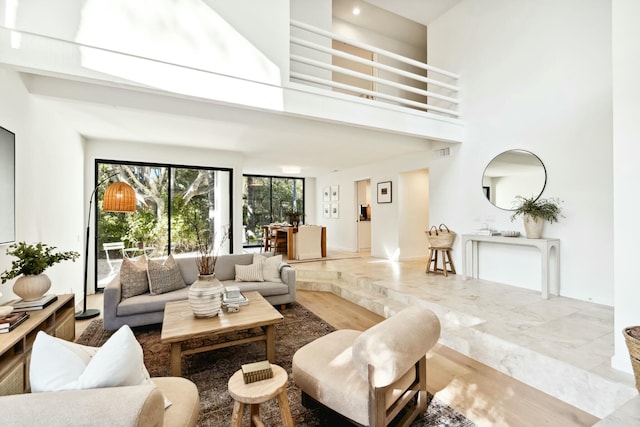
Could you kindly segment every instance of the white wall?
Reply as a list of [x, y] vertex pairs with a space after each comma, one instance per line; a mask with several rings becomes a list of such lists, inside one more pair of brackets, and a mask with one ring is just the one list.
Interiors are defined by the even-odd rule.
[[640, 14], [640, 3], [636, 0], [613, 0], [612, 19], [613, 27], [613, 122], [614, 178], [614, 234], [615, 334], [615, 354], [612, 360], [613, 367], [631, 372], [631, 367], [628, 352], [621, 332], [626, 326], [640, 325], [640, 312], [637, 305], [640, 300], [640, 287], [637, 280], [638, 248], [637, 214], [640, 210], [640, 203], [637, 196], [640, 179], [640, 169], [637, 163], [640, 134], [640, 83], [637, 78], [640, 73], [640, 48], [637, 42], [640, 37], [640, 28], [637, 23], [637, 18]]
[[[351, 169], [328, 174], [317, 178], [316, 183], [318, 206], [317, 213], [319, 222], [327, 227], [327, 245], [329, 249], [357, 252], [357, 231], [358, 206], [355, 182], [370, 178], [371, 186], [371, 256], [396, 260], [402, 257], [413, 258], [417, 255], [410, 245], [403, 247], [409, 240], [401, 240], [401, 233], [404, 227], [399, 224], [412, 214], [413, 205], [406, 194], [415, 191], [421, 194], [425, 184], [416, 187], [411, 180], [402, 179], [402, 173], [409, 177], [413, 171], [423, 171], [429, 164], [433, 156], [432, 151], [426, 149], [406, 156], [402, 156], [380, 163], [365, 165]], [[340, 219], [327, 219], [322, 217], [322, 188], [332, 185], [340, 185]], [[392, 204], [377, 204], [377, 182], [392, 181]], [[418, 225], [419, 229], [409, 231], [424, 236], [425, 227]], [[393, 136], [389, 134], [389, 143], [393, 144]], [[426, 237], [424, 237], [422, 248], [426, 248]], [[425, 199], [429, 192], [425, 191]], [[404, 191], [405, 197], [400, 196]]]
[[[560, 2], [549, 0], [465, 0], [429, 26], [429, 64], [461, 73], [461, 117], [466, 123], [467, 139], [441, 167], [430, 167], [432, 223], [444, 222], [461, 232], [472, 230], [484, 222], [500, 230], [508, 229], [523, 230], [522, 222], [510, 223], [509, 212], [495, 208], [485, 199], [481, 190], [481, 177], [486, 164], [497, 154], [508, 149], [526, 149], [538, 155], [547, 168], [548, 178], [543, 197], [558, 197], [563, 200], [564, 218], [558, 224], [546, 225], [543, 235], [561, 239], [561, 295], [613, 305], [612, 173], [611, 3], [607, 0], [567, 0]], [[539, 256], [535, 250], [509, 250], [488, 246], [481, 251], [481, 278], [539, 290]], [[457, 246], [453, 256], [459, 260], [461, 250]]]
[[428, 242], [424, 231], [429, 229], [429, 174], [427, 168], [400, 174], [397, 192], [397, 201], [399, 208], [399, 219], [398, 224], [399, 232], [400, 260], [423, 259], [427, 257]]
[[[83, 168], [82, 141], [78, 134], [70, 128], [59, 114], [44, 101], [29, 95], [17, 73], [0, 67], [0, 124], [16, 133], [16, 240], [31, 243], [42, 242], [56, 247], [62, 251], [73, 250], [83, 254], [83, 232], [82, 207], [84, 203], [82, 196]], [[83, 285], [83, 257], [75, 262], [66, 261], [51, 267], [44, 272], [52, 279], [51, 293], [76, 293], [76, 303], [81, 300]], [[7, 246], [3, 244], [0, 248], [0, 271], [6, 270], [15, 258], [6, 255]], [[0, 286], [0, 302], [16, 298], [11, 291], [12, 281]]]

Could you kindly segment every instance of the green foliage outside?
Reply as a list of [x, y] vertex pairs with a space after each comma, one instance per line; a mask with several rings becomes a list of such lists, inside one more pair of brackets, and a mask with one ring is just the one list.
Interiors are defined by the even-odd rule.
[[278, 222], [289, 222], [290, 213], [303, 211], [303, 178], [288, 178], [253, 176], [245, 176], [243, 184], [243, 224], [247, 230], [248, 244], [259, 243], [262, 232], [262, 225]]
[[[155, 248], [150, 255], [155, 256], [168, 254], [168, 185], [169, 176], [168, 169], [163, 167], [126, 165], [100, 164], [99, 169], [99, 176], [108, 176], [116, 171], [122, 171], [111, 181], [124, 181], [130, 184], [136, 192], [138, 200], [136, 213], [119, 213], [98, 211], [98, 239], [99, 257], [104, 257], [103, 243], [124, 241], [126, 247], [137, 247], [141, 245]], [[202, 228], [214, 229], [220, 225], [209, 219], [214, 208], [216, 181], [216, 173], [229, 173], [219, 171], [200, 169], [172, 168], [171, 233], [172, 252], [189, 252], [198, 249], [194, 229], [194, 220]], [[99, 203], [108, 182], [99, 189], [98, 196]]]

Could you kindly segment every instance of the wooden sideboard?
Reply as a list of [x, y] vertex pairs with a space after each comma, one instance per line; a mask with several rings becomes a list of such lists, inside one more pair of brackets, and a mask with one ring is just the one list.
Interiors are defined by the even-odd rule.
[[37, 333], [42, 330], [50, 335], [70, 341], [75, 340], [75, 294], [58, 295], [57, 300], [42, 310], [30, 311], [30, 318], [10, 332], [0, 335], [0, 395], [18, 394], [30, 391], [29, 380], [29, 367], [31, 352]]

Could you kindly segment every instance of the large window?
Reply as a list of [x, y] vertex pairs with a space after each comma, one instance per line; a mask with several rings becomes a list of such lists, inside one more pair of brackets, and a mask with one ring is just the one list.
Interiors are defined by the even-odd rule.
[[[96, 289], [104, 287], [118, 271], [124, 257], [133, 257], [144, 254], [150, 257], [158, 257], [170, 254], [192, 253], [196, 251], [196, 229], [206, 236], [211, 236], [213, 247], [218, 248], [225, 233], [232, 228], [231, 170], [227, 169], [188, 167], [171, 165], [115, 162], [100, 160], [96, 162], [96, 183], [110, 176], [110, 182], [125, 181], [133, 187], [137, 195], [136, 213], [103, 212], [100, 208], [95, 209], [96, 221]], [[104, 183], [97, 191], [97, 207], [101, 206], [103, 194], [109, 183]], [[229, 253], [233, 246], [231, 240], [226, 240], [218, 253]]]
[[[244, 246], [259, 246], [262, 241], [262, 226], [272, 223], [288, 222], [290, 214], [294, 212], [304, 212], [304, 179], [283, 177], [248, 175], [244, 175], [243, 180], [243, 225], [245, 229], [245, 237]], [[303, 222], [304, 215], [301, 215], [301, 222]]]

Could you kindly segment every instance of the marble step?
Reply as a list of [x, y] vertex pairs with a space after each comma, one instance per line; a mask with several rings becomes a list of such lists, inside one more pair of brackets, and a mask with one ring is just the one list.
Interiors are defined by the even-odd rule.
[[330, 292], [380, 315], [387, 318], [409, 305], [418, 305], [430, 309], [439, 317], [442, 327], [440, 343], [446, 346], [568, 403], [600, 417], [607, 415], [638, 391], [632, 388], [592, 371], [578, 367], [497, 336], [483, 329], [488, 320], [415, 295], [410, 292], [395, 289], [393, 285], [361, 274], [342, 273], [333, 271], [305, 271], [297, 277], [297, 288]]

